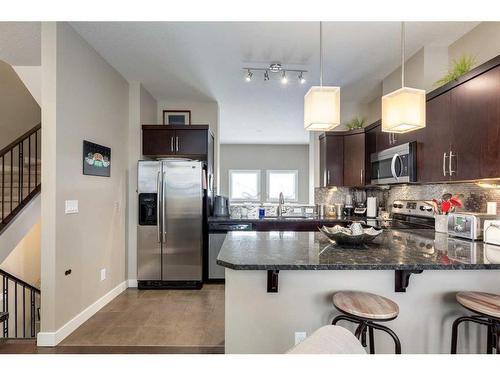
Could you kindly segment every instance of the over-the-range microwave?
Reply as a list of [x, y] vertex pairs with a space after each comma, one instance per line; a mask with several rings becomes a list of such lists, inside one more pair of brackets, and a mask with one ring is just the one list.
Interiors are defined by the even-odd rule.
[[417, 161], [416, 156], [417, 142], [409, 142], [371, 154], [371, 184], [383, 185], [388, 184], [403, 183], [416, 182], [417, 172]]

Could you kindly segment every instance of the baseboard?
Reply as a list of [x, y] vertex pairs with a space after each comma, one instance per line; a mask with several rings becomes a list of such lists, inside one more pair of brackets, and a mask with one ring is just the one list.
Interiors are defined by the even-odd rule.
[[127, 287], [130, 288], [137, 288], [138, 284], [138, 283], [137, 279], [128, 279], [127, 282]]
[[63, 326], [55, 332], [39, 332], [37, 336], [37, 346], [47, 346], [51, 347], [57, 345], [68, 336], [82, 324], [95, 314], [98, 311], [127, 288], [128, 281], [124, 281], [85, 309], [69, 321]]

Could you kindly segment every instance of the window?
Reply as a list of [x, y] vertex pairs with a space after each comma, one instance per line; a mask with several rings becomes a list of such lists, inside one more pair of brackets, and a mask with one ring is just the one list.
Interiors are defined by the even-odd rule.
[[278, 201], [280, 192], [282, 192], [285, 200], [290, 201], [298, 201], [298, 170], [267, 170], [267, 199], [270, 201]]
[[260, 180], [261, 170], [229, 170], [229, 190], [230, 200], [235, 201], [260, 201], [261, 197]]

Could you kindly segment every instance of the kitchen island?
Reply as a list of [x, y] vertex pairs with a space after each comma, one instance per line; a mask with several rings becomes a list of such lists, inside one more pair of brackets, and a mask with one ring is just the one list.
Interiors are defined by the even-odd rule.
[[[322, 325], [328, 324], [337, 313], [331, 303], [332, 293], [341, 290], [360, 290], [382, 295], [394, 300], [401, 307], [397, 320], [385, 323], [399, 335], [404, 353], [449, 353], [452, 321], [466, 312], [455, 301], [455, 293], [461, 290], [475, 290], [498, 293], [500, 289], [500, 247], [486, 244], [453, 239], [431, 230], [422, 229], [410, 230], [386, 230], [370, 244], [362, 247], [340, 247], [332, 243], [319, 232], [230, 232], [224, 242], [217, 263], [226, 267], [226, 328], [225, 339], [226, 353], [282, 353], [294, 345], [294, 332], [311, 333]], [[459, 342], [461, 352], [483, 352], [486, 340], [485, 332], [477, 326], [466, 326], [460, 333], [465, 339]], [[379, 333], [376, 338], [377, 353], [393, 353], [392, 339]]]

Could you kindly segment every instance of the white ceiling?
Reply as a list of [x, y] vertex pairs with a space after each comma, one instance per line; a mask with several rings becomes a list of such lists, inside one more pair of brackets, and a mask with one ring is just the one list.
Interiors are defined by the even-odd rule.
[[[141, 81], [156, 99], [178, 101], [217, 101], [220, 109], [220, 138], [222, 143], [308, 143], [308, 135], [303, 129], [303, 97], [310, 86], [319, 84], [319, 23], [306, 22], [72, 22], [75, 29], [109, 62], [129, 81]], [[368, 102], [378, 95], [381, 81], [399, 65], [400, 25], [395, 22], [325, 22], [324, 27], [324, 85], [341, 85], [342, 104], [346, 108], [354, 103]], [[452, 22], [412, 22], [407, 24], [407, 57], [426, 45], [448, 45], [473, 28], [478, 23]], [[39, 23], [17, 23], [17, 31], [4, 34], [4, 24], [0, 23], [0, 59], [8, 52], [12, 58], [16, 45], [26, 46], [13, 65], [29, 65], [40, 60], [40, 50], [28, 43], [39, 43]], [[248, 65], [265, 67], [276, 60], [288, 67], [308, 70], [307, 83], [301, 87], [294, 79], [288, 86], [281, 85], [278, 78], [265, 83], [257, 73], [251, 83], [244, 82], [242, 67]], [[20, 30], [33, 37], [28, 42], [19, 40]], [[9, 44], [9, 39], [17, 42]]]

